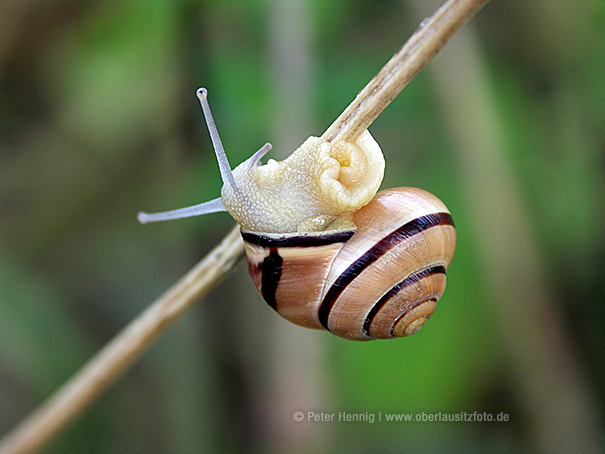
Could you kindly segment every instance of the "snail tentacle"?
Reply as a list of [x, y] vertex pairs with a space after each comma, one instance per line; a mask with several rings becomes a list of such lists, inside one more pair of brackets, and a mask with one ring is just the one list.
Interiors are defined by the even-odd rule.
[[260, 159], [267, 153], [272, 149], [272, 145], [269, 143], [267, 143], [262, 147], [250, 158], [246, 161], [248, 165], [248, 169], [249, 171], [254, 167], [258, 165], [260, 165]]
[[207, 98], [207, 89], [202, 87], [197, 90], [197, 96], [200, 102], [210, 136], [217, 159], [222, 180], [224, 184], [229, 184], [235, 192], [238, 192], [238, 188], [219, 134], [211, 112], [211, 110]]
[[196, 216], [218, 212], [227, 211], [222, 204], [221, 198], [217, 198], [197, 205], [170, 211], [150, 214], [143, 212], [139, 212], [137, 218], [142, 225], [150, 222], [154, 222], [170, 220]]

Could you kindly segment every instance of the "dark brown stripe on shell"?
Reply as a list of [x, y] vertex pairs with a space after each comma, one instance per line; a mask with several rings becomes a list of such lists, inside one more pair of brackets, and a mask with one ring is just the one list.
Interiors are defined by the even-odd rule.
[[454, 226], [453, 219], [449, 213], [442, 212], [422, 216], [411, 221], [398, 228], [379, 241], [346, 269], [336, 280], [326, 294], [318, 310], [318, 318], [323, 327], [328, 330], [328, 320], [332, 308], [339, 296], [354, 279], [367, 267], [378, 260], [384, 254], [401, 242], [429, 228], [441, 225], [449, 225]]
[[269, 255], [264, 259], [261, 265], [262, 280], [261, 291], [263, 298], [273, 309], [277, 310], [276, 296], [277, 288], [281, 277], [283, 258], [280, 256], [277, 248], [273, 247], [270, 251]]
[[[420, 271], [408, 277], [391, 288], [372, 308], [364, 321], [363, 328], [364, 333], [369, 336], [369, 329], [375, 317], [380, 310], [394, 297], [403, 289], [429, 276], [440, 273], [445, 274], [446, 270], [444, 266], [438, 265]], [[401, 314], [399, 318], [413, 308], [414, 306], [409, 308]]]
[[251, 244], [257, 245], [261, 247], [308, 247], [319, 246], [348, 241], [352, 236], [356, 232], [352, 230], [322, 234], [317, 234], [283, 235], [275, 234], [275, 236], [270, 236], [256, 233], [245, 230], [242, 230], [241, 233], [243, 240]]

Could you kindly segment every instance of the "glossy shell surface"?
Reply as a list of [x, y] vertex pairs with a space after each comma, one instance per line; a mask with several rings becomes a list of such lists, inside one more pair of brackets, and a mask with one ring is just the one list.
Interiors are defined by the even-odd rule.
[[242, 230], [249, 272], [255, 285], [267, 303], [288, 320], [306, 327], [324, 329], [347, 339], [365, 340], [406, 336], [417, 332], [432, 315], [445, 288], [447, 268], [454, 254], [456, 239], [455, 228], [449, 211], [437, 197], [423, 190], [414, 188], [395, 188], [380, 192], [370, 203], [354, 214], [356, 230], [307, 234], [264, 234]]

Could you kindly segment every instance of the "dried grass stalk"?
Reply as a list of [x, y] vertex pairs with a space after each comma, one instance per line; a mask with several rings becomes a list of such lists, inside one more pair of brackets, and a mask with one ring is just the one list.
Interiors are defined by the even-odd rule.
[[[34, 452], [46, 444], [96, 400], [151, 344], [164, 331], [189, 308], [207, 294], [242, 255], [243, 247], [238, 228], [234, 228], [221, 243], [169, 290], [119, 333], [54, 394], [0, 441], [0, 454], [26, 454]], [[355, 141], [407, 84], [445, 44], [449, 38], [473, 16], [488, 0], [448, 0], [429, 18], [425, 19], [406, 43], [365, 87], [354, 100], [325, 132], [322, 137], [329, 141], [340, 140]]]

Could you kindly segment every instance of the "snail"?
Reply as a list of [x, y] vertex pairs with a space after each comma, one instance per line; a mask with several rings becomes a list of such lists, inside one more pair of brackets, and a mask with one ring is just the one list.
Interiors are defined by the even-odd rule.
[[456, 239], [454, 223], [446, 206], [435, 196], [421, 189], [404, 187], [390, 189], [377, 193], [383, 177], [385, 163], [380, 147], [366, 129], [355, 142], [336, 141], [329, 142], [319, 137], [310, 137], [284, 161], [269, 160], [262, 166], [260, 160], [272, 147], [268, 143], [232, 171], [223, 147], [207, 101], [207, 90], [201, 87], [197, 92], [215, 151], [223, 183], [220, 198], [194, 206], [162, 213], [139, 213], [138, 222], [145, 223], [226, 211], [240, 224], [250, 277], [264, 300], [283, 317], [301, 326], [326, 330], [343, 338], [359, 340], [408, 336], [420, 330], [433, 313], [445, 288], [447, 268], [454, 254]]

